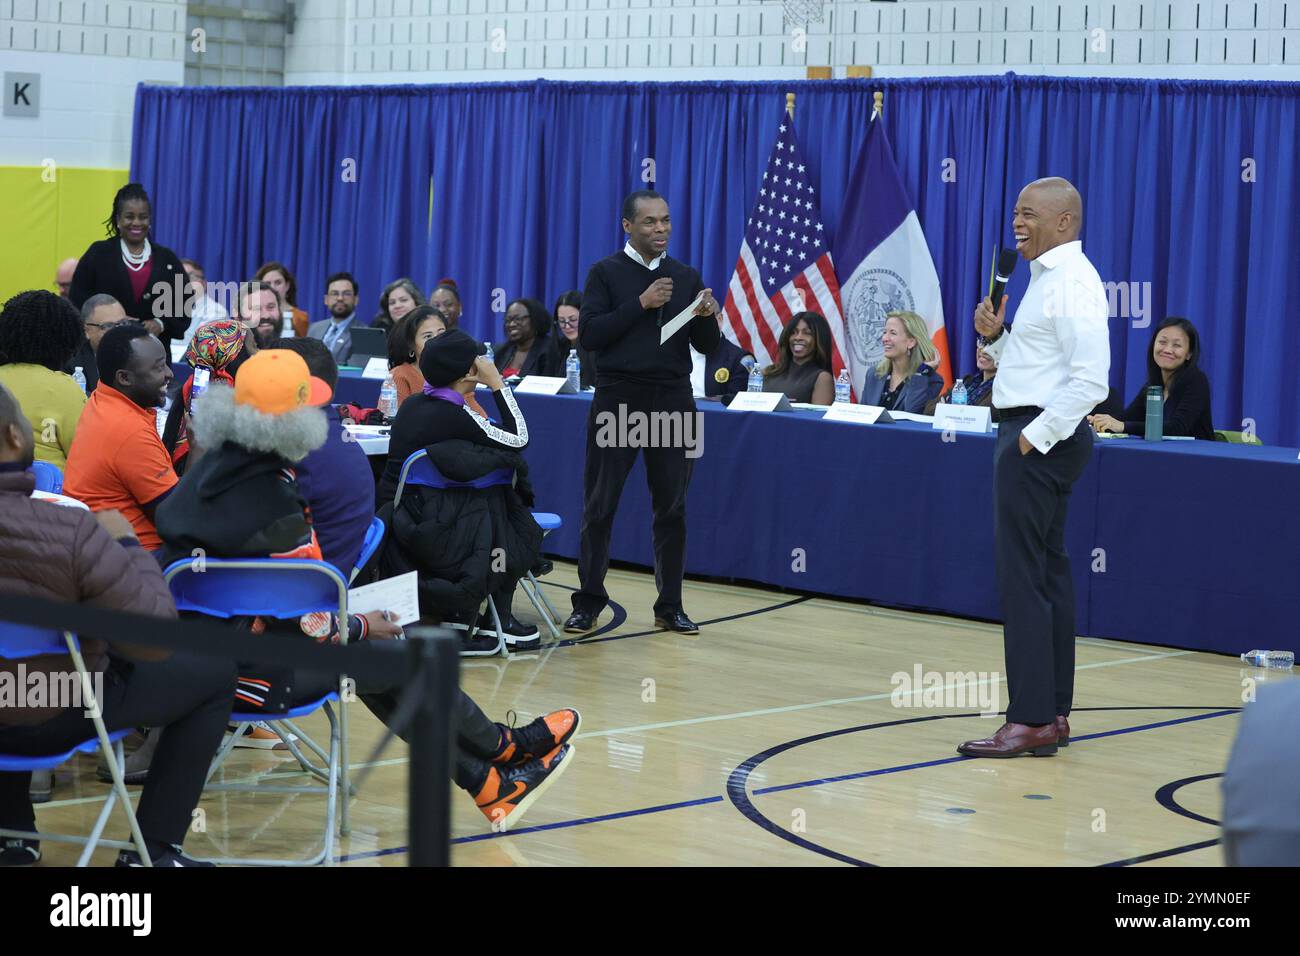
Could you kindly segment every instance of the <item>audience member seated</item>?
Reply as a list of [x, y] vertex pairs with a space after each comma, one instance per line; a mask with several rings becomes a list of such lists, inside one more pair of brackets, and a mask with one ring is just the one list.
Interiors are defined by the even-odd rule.
[[414, 309], [426, 305], [424, 296], [414, 282], [408, 278], [398, 278], [384, 287], [379, 300], [379, 312], [371, 322], [371, 327], [382, 329], [386, 332], [391, 332], [399, 321]]
[[99, 380], [96, 350], [105, 332], [118, 325], [133, 321], [126, 314], [120, 303], [107, 294], [99, 294], [89, 297], [82, 306], [81, 315], [84, 331], [83, 341], [63, 371], [74, 375], [76, 368], [81, 368], [86, 381], [86, 395], [92, 394]]
[[[368, 458], [356, 442], [347, 439], [337, 408], [331, 403], [323, 406], [328, 428], [325, 443], [307, 454], [295, 467], [299, 490], [309, 508], [323, 559], [332, 564], [346, 577], [355, 566], [374, 513], [375, 481]], [[309, 338], [279, 339], [273, 347], [294, 351], [304, 360], [312, 377], [329, 386], [331, 402], [338, 378], [338, 366], [322, 342]]]
[[[380, 567], [389, 575], [419, 569], [422, 612], [469, 627], [486, 596], [492, 594], [509, 647], [515, 651], [536, 648], [541, 641], [537, 628], [517, 621], [510, 610], [517, 581], [539, 561], [541, 532], [528, 510], [533, 500], [522, 452], [528, 442], [527, 425], [511, 392], [492, 363], [482, 356], [483, 346], [458, 329], [427, 342], [419, 361], [427, 386], [401, 407], [391, 429], [388, 461], [379, 487], [380, 514], [391, 512], [391, 535]], [[399, 508], [391, 508], [403, 462], [419, 449], [427, 449], [430, 460], [448, 480], [469, 481], [505, 467], [515, 471], [515, 486], [498, 485], [483, 489], [406, 487]], [[467, 407], [466, 400], [480, 381], [493, 391], [500, 426]], [[478, 628], [493, 628], [490, 613], [478, 618]], [[504, 569], [491, 556], [496, 548], [504, 557]]]
[[55, 285], [61, 297], [68, 299], [73, 276], [79, 260], [75, 257], [62, 260], [56, 269]]
[[[183, 359], [194, 369], [204, 368], [209, 372], [208, 387], [233, 386], [238, 367], [250, 356], [258, 351], [254, 333], [236, 319], [225, 319], [207, 323], [195, 331]], [[177, 476], [183, 475], [188, 464], [190, 452], [189, 428], [192, 409], [194, 378], [192, 373], [183, 384], [169, 411], [162, 437], [163, 443], [171, 458]]]
[[0, 383], [8, 387], [18, 401], [36, 436], [36, 458], [66, 469], [68, 451], [74, 439], [86, 398], [71, 376], [63, 372], [82, 341], [83, 327], [76, 308], [67, 300], [46, 291], [30, 291], [18, 294], [6, 302], [0, 314]]
[[296, 280], [290, 270], [281, 263], [273, 261], [264, 264], [256, 272], [254, 278], [270, 286], [276, 293], [281, 303], [282, 311], [282, 321], [284, 312], [290, 313], [294, 337], [307, 337], [310, 323], [308, 313], [297, 307], [296, 301], [297, 289]]
[[[237, 372], [234, 389], [210, 389], [196, 403], [196, 439], [204, 449], [159, 514], [159, 527], [166, 542], [165, 563], [188, 557], [199, 547], [210, 557], [272, 557], [323, 558], [310, 512], [296, 477], [296, 464], [325, 443], [330, 432], [326, 414], [316, 407], [329, 401], [329, 385], [312, 375], [289, 341], [251, 357]], [[548, 778], [562, 772], [572, 751], [565, 744], [580, 726], [577, 710], [558, 710], [516, 730], [491, 722], [466, 694], [459, 695], [454, 780], [498, 828], [515, 823]], [[306, 703], [338, 688], [338, 676], [324, 673], [271, 671], [246, 664], [240, 670], [239, 688], [258, 687], [257, 701], [236, 690], [241, 711]], [[299, 631], [320, 641], [333, 640], [339, 625], [335, 615], [309, 614], [297, 622], [237, 621], [255, 631], [287, 629]], [[354, 617], [348, 624], [350, 642], [398, 637], [402, 630], [378, 612]], [[393, 718], [401, 688], [362, 684], [357, 695], [382, 722]]]
[[1146, 392], [1149, 386], [1161, 386], [1164, 398], [1162, 434], [1168, 436], [1186, 436], [1211, 441], [1216, 440], [1211, 418], [1211, 393], [1208, 378], [1198, 365], [1201, 350], [1197, 330], [1188, 319], [1170, 316], [1157, 326], [1147, 358], [1148, 378], [1119, 418], [1104, 414], [1093, 414], [1088, 419], [1095, 431], [1145, 436]]
[[268, 348], [281, 337], [282, 331], [281, 303], [278, 296], [270, 286], [255, 281], [242, 284], [235, 317], [248, 329], [254, 333], [255, 341], [259, 349]]
[[397, 399], [399, 407], [408, 397], [421, 391], [425, 383], [418, 366], [418, 359], [426, 342], [446, 331], [446, 323], [441, 313], [433, 307], [425, 305], [416, 308], [405, 315], [390, 332], [388, 340], [388, 363], [397, 392]]
[[184, 338], [184, 343], [187, 347], [195, 331], [203, 324], [228, 318], [229, 314], [225, 306], [209, 297], [205, 271], [201, 265], [191, 259], [182, 259], [182, 263], [193, 287], [195, 294], [191, 307], [190, 320]]
[[577, 290], [571, 290], [562, 294], [557, 298], [554, 309], [555, 323], [559, 334], [555, 336], [556, 345], [560, 353], [561, 374], [567, 374], [565, 363], [571, 350], [576, 349], [580, 365], [580, 381], [582, 390], [594, 387], [596, 374], [596, 354], [587, 350], [580, 344], [578, 323], [582, 302], [582, 293]]
[[[82, 636], [80, 644], [87, 669], [103, 675], [101, 713], [109, 732], [144, 725], [164, 728], [136, 813], [152, 862], [165, 867], [198, 865], [180, 852], [205, 783], [208, 769], [229, 717], [235, 683], [234, 666], [219, 660]], [[116, 511], [89, 512], [29, 498], [35, 481], [27, 470], [33, 459], [33, 434], [10, 393], [0, 385], [0, 593], [163, 617], [175, 617], [175, 609], [157, 563], [140, 547], [130, 524]], [[96, 735], [81, 706], [67, 709], [16, 707], [4, 702], [0, 707], [0, 752], [32, 755], [63, 751]], [[36, 823], [28, 792], [30, 773], [0, 773], [0, 827], [35, 831]], [[0, 839], [0, 866], [31, 865], [42, 858], [38, 840]], [[69, 656], [53, 655], [21, 661], [29, 677], [39, 671], [53, 681], [75, 669]], [[136, 851], [122, 851], [118, 866], [140, 865]], [[14, 672], [20, 662], [0, 661], [0, 670]]]
[[924, 320], [913, 311], [897, 311], [888, 314], [882, 336], [883, 356], [879, 363], [867, 371], [860, 400], [861, 404], [880, 406], [888, 410], [922, 414], [929, 403], [939, 395], [943, 387], [943, 379], [930, 364], [938, 358]]
[[824, 317], [814, 312], [806, 311], [794, 314], [784, 327], [778, 343], [778, 352], [775, 362], [764, 370], [764, 392], [783, 392], [791, 401], [830, 406], [834, 400], [834, 378], [831, 372], [833, 348], [829, 326]]
[[[735, 395], [747, 389], [749, 372], [743, 362], [747, 357], [753, 364], [754, 356], [729, 340], [725, 336], [720, 336], [717, 346], [707, 355], [701, 353], [691, 346], [692, 367], [691, 380], [693, 394], [697, 397], [717, 397], [727, 405]], [[726, 320], [725, 314], [720, 309], [716, 314], [721, 331]]]
[[355, 320], [355, 310], [358, 300], [359, 287], [349, 272], [339, 272], [328, 277], [324, 301], [330, 316], [327, 320], [311, 323], [308, 329], [308, 336], [323, 341], [339, 365], [347, 365], [352, 351], [351, 328]]
[[139, 183], [129, 183], [116, 193], [111, 214], [107, 222], [109, 238], [91, 244], [79, 260], [69, 292], [69, 300], [79, 309], [92, 294], [105, 293], [111, 295], [121, 303], [129, 316], [141, 322], [151, 334], [158, 336], [168, 351], [172, 340], [182, 338], [190, 323], [186, 308], [194, 293], [180, 259], [168, 248], [150, 243], [149, 234], [152, 217], [152, 203]]
[[431, 291], [428, 298], [428, 304], [438, 309], [444, 316], [448, 329], [458, 328], [462, 307], [457, 283], [451, 278], [442, 278]]
[[157, 409], [163, 405], [173, 372], [161, 343], [136, 322], [106, 332], [98, 350], [102, 379], [88, 401], [69, 453], [63, 493], [83, 502], [93, 511], [118, 510], [129, 520], [142, 546], [151, 552], [162, 546], [155, 527], [156, 509], [176, 485], [177, 476], [157, 430]]
[[515, 300], [508, 304], [504, 319], [506, 341], [494, 346], [494, 362], [503, 379], [520, 378], [530, 375], [555, 376], [564, 374], [563, 363], [554, 340], [550, 334], [551, 318], [540, 301], [525, 298]]
[[[966, 404], [991, 407], [993, 382], [997, 368], [996, 360], [985, 352], [981, 346], [976, 347], [976, 362], [977, 370], [961, 379], [966, 391]], [[933, 416], [938, 404], [942, 401], [951, 402], [952, 388], [942, 395], [928, 402], [924, 410], [924, 414]]]

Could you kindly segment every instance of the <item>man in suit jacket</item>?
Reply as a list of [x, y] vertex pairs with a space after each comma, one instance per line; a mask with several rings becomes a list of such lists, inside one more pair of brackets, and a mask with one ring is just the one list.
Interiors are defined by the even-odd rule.
[[741, 362], [748, 356], [753, 362], [753, 356], [723, 337], [712, 351], [705, 356], [692, 349], [693, 368], [691, 376], [692, 390], [695, 395], [720, 398], [724, 404], [729, 404], [736, 394], [747, 389], [749, 371]]
[[308, 328], [307, 336], [322, 340], [330, 350], [337, 364], [346, 366], [351, 358], [352, 346], [351, 328], [355, 320], [355, 311], [359, 289], [355, 280], [349, 272], [340, 272], [328, 277], [324, 303], [330, 314], [329, 319], [311, 323]]

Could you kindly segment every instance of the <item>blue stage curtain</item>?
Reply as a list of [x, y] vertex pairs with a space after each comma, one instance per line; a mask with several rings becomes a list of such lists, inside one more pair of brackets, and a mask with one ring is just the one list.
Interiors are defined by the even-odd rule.
[[[1239, 430], [1248, 417], [1265, 442], [1300, 445], [1300, 374], [1293, 360], [1300, 333], [1285, 317], [1300, 283], [1297, 187], [1288, 170], [1299, 145], [1300, 84], [1030, 77], [1009, 74], [985, 77], [735, 83], [528, 83], [357, 88], [226, 89], [141, 87], [137, 95], [131, 171], [155, 196], [157, 240], [203, 262], [211, 278], [244, 279], [262, 260], [279, 257], [299, 273], [300, 304], [319, 319], [324, 276], [348, 267], [362, 283], [361, 318], [371, 319], [382, 284], [407, 274], [426, 290], [440, 277], [453, 276], [462, 288], [464, 327], [478, 338], [498, 340], [505, 301], [531, 295], [551, 304], [558, 293], [582, 285], [590, 264], [622, 246], [619, 203], [625, 193], [652, 183], [669, 198], [675, 223], [671, 254], [692, 264], [722, 297], [789, 91], [796, 93], [795, 123], [829, 234], [834, 235], [851, 166], [864, 139], [875, 90], [884, 91], [884, 121], [940, 275], [950, 345], [960, 374], [974, 370], [972, 310], [986, 288], [992, 247], [1011, 243], [1010, 215], [1020, 188], [1038, 176], [1066, 175], [1084, 194], [1084, 248], [1129, 314], [1112, 319], [1112, 383], [1127, 402], [1143, 385], [1152, 329], [1166, 314], [1185, 315], [1200, 328], [1216, 426]], [[1029, 277], [1022, 263], [1009, 288], [1014, 306]], [[357, 183], [343, 182], [341, 163], [357, 159]]]

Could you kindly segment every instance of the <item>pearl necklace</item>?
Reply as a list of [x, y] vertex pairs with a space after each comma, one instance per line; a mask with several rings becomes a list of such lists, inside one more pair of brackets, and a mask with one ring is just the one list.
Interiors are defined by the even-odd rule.
[[128, 269], [139, 272], [151, 257], [151, 245], [146, 237], [141, 253], [135, 254], [130, 252], [124, 240], [119, 240], [123, 260]]

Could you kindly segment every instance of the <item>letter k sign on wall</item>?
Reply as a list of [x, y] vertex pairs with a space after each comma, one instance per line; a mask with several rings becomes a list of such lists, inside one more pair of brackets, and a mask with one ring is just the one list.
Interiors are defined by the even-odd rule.
[[3, 116], [22, 116], [35, 117], [39, 115], [39, 102], [40, 80], [39, 74], [29, 73], [4, 72], [4, 93]]

